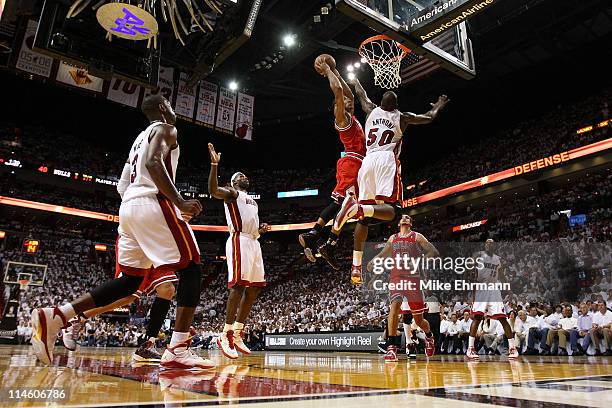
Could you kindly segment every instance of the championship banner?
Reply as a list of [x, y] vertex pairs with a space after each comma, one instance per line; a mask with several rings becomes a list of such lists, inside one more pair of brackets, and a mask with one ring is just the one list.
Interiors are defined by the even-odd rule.
[[198, 105], [196, 113], [196, 123], [201, 124], [210, 128], [214, 127], [215, 121], [216, 105], [218, 89], [218, 85], [205, 81], [200, 81], [198, 100]]
[[228, 89], [221, 87], [220, 89], [218, 109], [216, 123], [216, 128], [225, 133], [233, 134], [234, 129], [234, 125], [236, 105], [236, 93]]
[[159, 74], [158, 87], [153, 90], [147, 89], [145, 93], [145, 98], [151, 95], [155, 95], [160, 94], [164, 97], [174, 106], [173, 102], [174, 90], [174, 69], [170, 67], [164, 67], [160, 66], [159, 70]]
[[236, 128], [234, 134], [237, 138], [248, 140], [252, 140], [252, 132], [254, 112], [254, 97], [243, 93], [238, 93], [238, 103], [236, 124]]
[[192, 121], [194, 115], [196, 95], [196, 88], [187, 86], [188, 76], [186, 73], [181, 72], [179, 76], [179, 82], [175, 110], [176, 114], [184, 118]]
[[142, 86], [133, 84], [122, 79], [118, 78], [112, 78], [108, 92], [107, 99], [124, 105], [136, 108], [143, 88]]
[[356, 332], [336, 333], [330, 332], [328, 333], [297, 333], [275, 334], [266, 334], [265, 339], [265, 346], [266, 350], [304, 350], [327, 351], [376, 351], [378, 339], [381, 334], [380, 332]]
[[56, 80], [63, 83], [79, 88], [89, 90], [96, 92], [101, 92], [104, 84], [104, 80], [89, 74], [86, 69], [74, 66], [61, 60], [59, 65]]
[[32, 48], [37, 27], [37, 22], [29, 19], [22, 44], [19, 55], [16, 62], [16, 68], [23, 71], [45, 77], [50, 77], [53, 59], [33, 51]]

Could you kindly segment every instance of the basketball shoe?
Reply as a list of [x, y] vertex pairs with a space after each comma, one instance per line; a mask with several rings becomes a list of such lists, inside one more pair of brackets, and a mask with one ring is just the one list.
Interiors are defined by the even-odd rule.
[[406, 355], [407, 355], [409, 359], [414, 360], [417, 358], [416, 350], [416, 346], [413, 342], [406, 347]]
[[215, 365], [211, 360], [202, 358], [196, 354], [190, 349], [192, 337], [189, 337], [186, 341], [178, 344], [172, 347], [168, 346], [161, 357], [160, 366], [162, 370], [173, 369], [190, 370], [194, 371], [210, 369], [215, 367]]
[[55, 345], [55, 341], [62, 328], [69, 326], [66, 318], [58, 307], [37, 308], [33, 310], [31, 315], [32, 329], [32, 335], [31, 342], [35, 354], [39, 361], [50, 366], [53, 360], [53, 352]]
[[314, 230], [308, 231], [310, 232], [300, 234], [298, 237], [299, 242], [303, 249], [304, 254], [309, 261], [313, 263], [316, 262], [316, 257], [317, 245], [320, 238], [320, 234]]
[[351, 272], [351, 283], [356, 284], [354, 285], [359, 285], [363, 283], [362, 276], [361, 266], [359, 265], [352, 265]]
[[474, 347], [469, 347], [467, 351], [466, 356], [469, 360], [479, 360], [479, 356]]
[[425, 338], [425, 353], [427, 357], [432, 357], [435, 353], [435, 340], [433, 335], [430, 336]]
[[243, 332], [242, 330], [238, 330], [234, 332], [234, 346], [236, 350], [237, 351], [241, 353], [246, 355], [250, 355], [251, 354], [251, 350], [247, 347], [243, 340]]
[[519, 354], [516, 348], [514, 347], [513, 347], [508, 350], [508, 359], [511, 360], [517, 359], [519, 356]]
[[384, 358], [385, 363], [392, 362], [396, 362], [398, 361], [397, 354], [397, 347], [393, 345], [388, 345], [387, 348], [386, 354]]
[[329, 238], [328, 241], [317, 249], [319, 253], [328, 263], [334, 270], [339, 270], [340, 266], [335, 258], [336, 242]]
[[78, 336], [82, 325], [81, 319], [77, 316], [69, 320], [69, 326], [62, 330], [62, 340], [65, 348], [72, 352], [76, 350]]
[[334, 221], [334, 230], [340, 231], [344, 225], [348, 220], [357, 216], [361, 213], [361, 217], [363, 217], [363, 211], [352, 193], [348, 193], [342, 203], [341, 207]]
[[133, 360], [138, 362], [159, 363], [161, 360], [162, 356], [156, 349], [152, 341], [148, 340], [141, 345], [134, 353], [132, 356]]
[[229, 330], [217, 338], [217, 345], [225, 357], [232, 359], [238, 359], [238, 353], [236, 350], [234, 343], [235, 339], [233, 330]]

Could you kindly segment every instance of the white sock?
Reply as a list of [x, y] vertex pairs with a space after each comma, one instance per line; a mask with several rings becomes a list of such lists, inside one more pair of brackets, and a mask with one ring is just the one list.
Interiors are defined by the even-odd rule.
[[62, 313], [66, 319], [67, 322], [69, 320], [76, 316], [76, 313], [73, 307], [70, 303], [67, 303], [59, 307], [59, 309]]
[[[174, 331], [171, 338], [170, 344], [170, 348], [171, 348], [177, 345], [186, 341], [189, 337], [189, 332], [180, 332]], [[182, 347], [178, 349], [182, 349], [184, 347]]]
[[412, 344], [412, 338], [410, 329], [410, 325], [403, 323], [403, 327], [406, 338], [406, 343], [407, 345]]
[[231, 324], [227, 324], [227, 322], [224, 326], [223, 332], [225, 333], [231, 330], [233, 330], [233, 325]]
[[512, 349], [510, 348], [515, 348], [515, 342], [513, 337], [512, 339], [508, 339], [509, 348]]
[[473, 348], [474, 347], [475, 339], [474, 337], [470, 336], [469, 337], [469, 341], [468, 339], [469, 347], [469, 348]]
[[373, 217], [374, 215], [374, 207], [371, 205], [362, 205], [362, 209], [365, 217]]
[[355, 251], [354, 249], [353, 254], [353, 265], [360, 266], [362, 265], [362, 258], [363, 252], [361, 251]]
[[236, 322], [234, 322], [233, 326], [233, 330], [235, 333], [238, 332], [242, 331], [244, 327], [244, 323]]

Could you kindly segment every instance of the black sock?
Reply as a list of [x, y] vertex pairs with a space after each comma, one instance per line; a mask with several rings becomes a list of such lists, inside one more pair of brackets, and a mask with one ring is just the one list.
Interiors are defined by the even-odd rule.
[[320, 234], [323, 232], [324, 227], [319, 224], [320, 223], [315, 223], [315, 224], [312, 230]]
[[157, 296], [154, 301], [151, 307], [150, 312], [150, 319], [147, 328], [146, 336], [148, 341], [151, 337], [157, 338], [170, 307], [170, 300], [161, 298]]

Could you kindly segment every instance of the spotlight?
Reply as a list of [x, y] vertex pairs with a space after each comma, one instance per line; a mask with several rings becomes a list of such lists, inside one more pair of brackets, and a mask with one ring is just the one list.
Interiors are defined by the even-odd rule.
[[356, 76], [353, 72], [349, 72], [347, 77], [349, 80], [353, 80], [357, 77]]
[[367, 59], [364, 57], [363, 57], [360, 59], [361, 63], [365, 63], [363, 64], [367, 63]]
[[238, 88], [238, 84], [237, 82], [232, 80], [229, 84], [229, 89], [233, 91], [237, 90]]
[[356, 62], [353, 64], [354, 68], [360, 68], [361, 64], [360, 62]]
[[354, 71], [353, 70], [353, 65], [348, 65], [347, 67], [347, 71], [350, 72]]
[[295, 35], [291, 34], [288, 34], [284, 36], [283, 41], [284, 45], [288, 47], [291, 47], [295, 45], [296, 41]]

